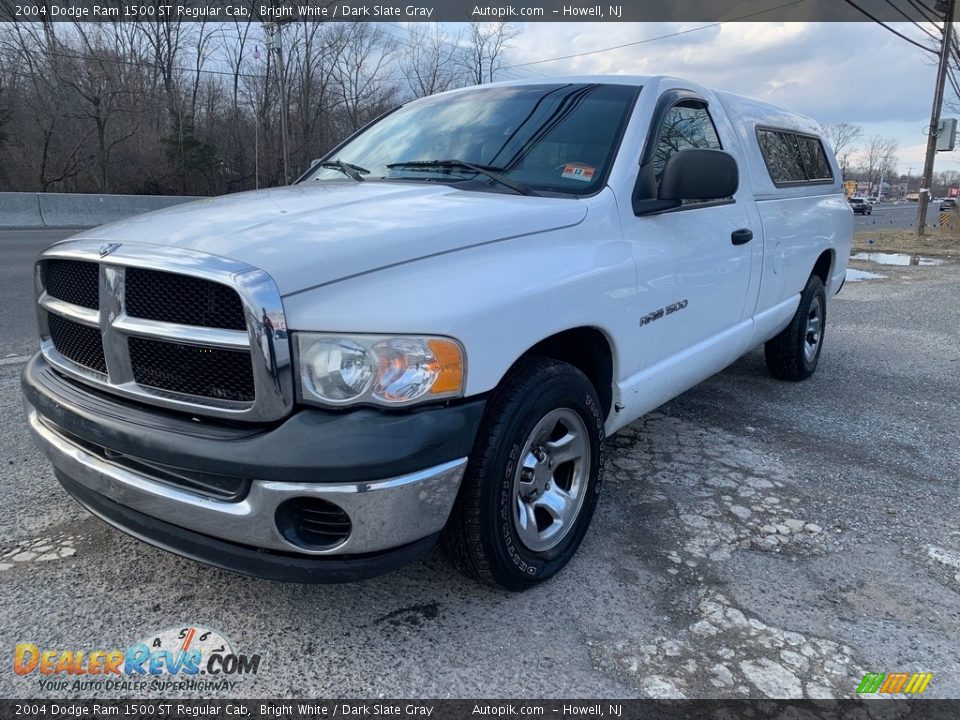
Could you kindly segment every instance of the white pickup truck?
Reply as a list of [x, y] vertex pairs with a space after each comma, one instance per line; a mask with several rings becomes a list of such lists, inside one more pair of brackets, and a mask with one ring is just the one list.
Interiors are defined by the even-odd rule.
[[798, 114], [673, 78], [616, 76], [554, 79], [466, 88], [412, 102], [390, 112], [334, 149], [292, 186], [198, 201], [80, 233], [45, 250], [35, 267], [41, 349], [21, 378], [29, 425], [67, 491], [99, 518], [149, 543], [220, 567], [279, 580], [328, 583], [380, 573], [428, 552], [439, 540], [454, 563], [473, 578], [516, 591], [549, 578], [568, 562], [587, 532], [601, 489], [605, 437], [720, 370], [762, 343], [772, 375], [796, 382], [814, 373], [822, 349], [828, 301], [842, 286], [854, 225], [835, 158], [816, 123]]

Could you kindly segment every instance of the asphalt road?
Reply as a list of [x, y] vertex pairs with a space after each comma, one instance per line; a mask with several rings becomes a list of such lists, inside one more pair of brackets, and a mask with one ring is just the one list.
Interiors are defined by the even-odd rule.
[[864, 672], [933, 671], [927, 697], [960, 697], [960, 549], [957, 439], [960, 435], [960, 268], [955, 265], [886, 268], [858, 265], [886, 277], [848, 284], [829, 306], [829, 324], [819, 372], [804, 384], [779, 383], [767, 376], [758, 350], [611, 439], [607, 481], [593, 526], [572, 565], [552, 582], [521, 595], [499, 593], [464, 580], [438, 555], [387, 576], [348, 586], [297, 586], [256, 580], [201, 566], [130, 539], [89, 516], [60, 489], [48, 466], [30, 442], [20, 414], [17, 356], [35, 347], [28, 261], [54, 234], [0, 232], [0, 302], [5, 310], [0, 363], [0, 454], [5, 464], [0, 496], [0, 647], [9, 656], [0, 675], [0, 697], [91, 697], [91, 692], [41, 689], [37, 675], [15, 676], [9, 658], [16, 643], [81, 650], [124, 647], [157, 631], [194, 625], [220, 630], [238, 652], [264, 655], [258, 675], [238, 676], [227, 696], [425, 697], [852, 696]]
[[68, 230], [41, 230], [18, 230], [14, 231], [0, 230], [0, 306], [4, 309], [2, 326], [3, 330], [0, 348], [0, 360], [6, 355], [21, 355], [32, 351], [36, 346], [36, 317], [29, 307], [29, 299], [34, 293], [33, 277], [31, 269], [36, 255], [48, 245], [72, 232]]
[[[916, 227], [917, 203], [894, 204], [890, 203], [879, 203], [873, 207], [872, 215], [855, 215], [855, 231], [874, 229], [907, 229]], [[930, 204], [928, 211], [928, 223], [936, 224], [938, 220], [938, 212], [939, 203]]]

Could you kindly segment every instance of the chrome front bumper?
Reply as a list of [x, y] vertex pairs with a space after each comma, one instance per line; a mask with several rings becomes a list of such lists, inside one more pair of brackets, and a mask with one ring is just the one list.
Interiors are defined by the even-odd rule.
[[[466, 464], [466, 458], [457, 459], [417, 472], [370, 482], [322, 484], [254, 480], [247, 495], [238, 502], [218, 500], [177, 488], [112, 463], [65, 438], [43, 420], [35, 408], [26, 402], [26, 416], [34, 439], [58, 471], [80, 485], [118, 504], [167, 523], [210, 537], [246, 546], [309, 556], [337, 556], [375, 553], [411, 543], [439, 532], [445, 524], [456, 498]], [[352, 533], [338, 545], [320, 550], [307, 550], [288, 541], [277, 528], [275, 517], [277, 506], [294, 497], [322, 498], [339, 506], [351, 517]]]

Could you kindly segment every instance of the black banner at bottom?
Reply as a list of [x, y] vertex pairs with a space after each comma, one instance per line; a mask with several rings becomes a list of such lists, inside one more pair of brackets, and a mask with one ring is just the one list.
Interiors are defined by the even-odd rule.
[[960, 700], [914, 699], [891, 699], [858, 700], [571, 700], [379, 700], [255, 699], [221, 700], [0, 700], [0, 719], [41, 718], [48, 720], [119, 718], [134, 720], [142, 718], [167, 718], [171, 720], [222, 719], [262, 720], [280, 718], [295, 720], [327, 720], [332, 718], [380, 720], [395, 719], [463, 720], [471, 718], [518, 719], [528, 720], [532, 718], [629, 720], [702, 718], [712, 720], [893, 720], [899, 718], [914, 720], [956, 720], [960, 715]]

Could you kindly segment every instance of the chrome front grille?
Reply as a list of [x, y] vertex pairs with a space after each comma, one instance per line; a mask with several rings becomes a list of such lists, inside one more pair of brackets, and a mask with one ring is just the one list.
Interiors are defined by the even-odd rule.
[[111, 392], [156, 405], [192, 413], [260, 421], [280, 419], [293, 407], [293, 392], [289, 345], [280, 296], [272, 279], [263, 271], [234, 261], [189, 251], [133, 243], [107, 246], [102, 258], [100, 242], [80, 240], [57, 244], [39, 257], [36, 274], [42, 351], [49, 362], [68, 375]]

